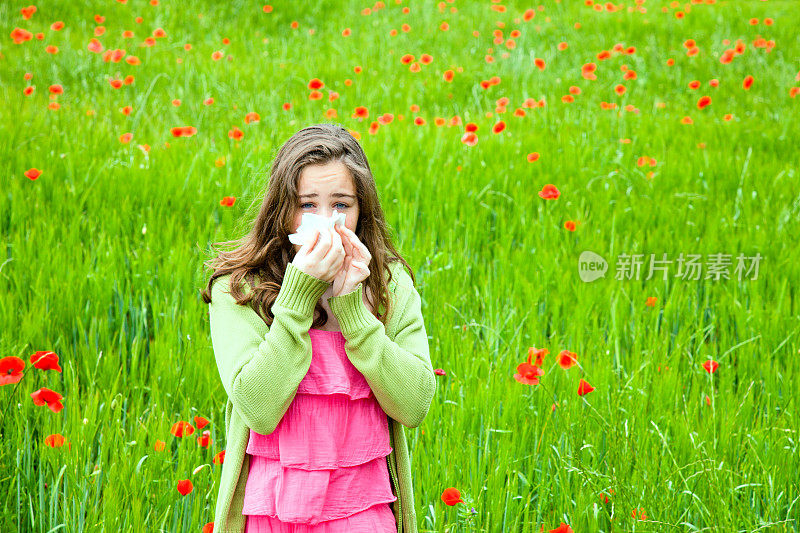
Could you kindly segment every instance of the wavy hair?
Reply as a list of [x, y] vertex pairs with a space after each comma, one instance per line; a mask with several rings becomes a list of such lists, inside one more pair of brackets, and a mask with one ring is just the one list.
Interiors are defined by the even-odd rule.
[[[238, 240], [213, 243], [211, 248], [232, 245], [233, 249], [220, 251], [203, 264], [214, 271], [201, 295], [204, 303], [210, 303], [212, 287], [215, 279], [230, 273], [230, 293], [240, 305], [250, 305], [270, 327], [274, 318], [271, 308], [278, 295], [287, 266], [297, 254], [287, 236], [294, 231], [293, 222], [299, 205], [298, 186], [301, 172], [306, 165], [322, 165], [334, 161], [340, 161], [348, 168], [354, 182], [359, 209], [359, 214], [355, 234], [371, 253], [370, 274], [364, 282], [372, 297], [378, 295], [378, 302], [371, 301], [374, 315], [385, 325], [391, 306], [387, 288], [393, 274], [388, 265], [399, 261], [406, 267], [414, 285], [415, 279], [411, 268], [394, 247], [389, 237], [384, 215], [378, 199], [375, 181], [365, 154], [360, 144], [345, 128], [338, 124], [320, 123], [299, 130], [281, 146], [272, 163], [266, 191], [255, 219], [245, 225], [251, 226], [250, 231]], [[328, 314], [318, 301], [315, 307], [312, 327], [319, 329], [328, 322]], [[239, 286], [244, 278], [252, 290], [247, 295]]]

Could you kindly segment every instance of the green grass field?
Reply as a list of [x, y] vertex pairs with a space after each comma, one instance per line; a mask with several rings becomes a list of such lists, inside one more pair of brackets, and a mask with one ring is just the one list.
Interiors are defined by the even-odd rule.
[[[23, 379], [0, 386], [0, 532], [201, 531], [213, 518], [221, 466], [213, 460], [225, 448], [224, 391], [215, 364], [201, 290], [207, 283], [210, 245], [242, 236], [261, 201], [274, 153], [295, 131], [317, 122], [339, 122], [356, 134], [367, 154], [396, 244], [415, 272], [439, 386], [427, 418], [419, 428], [408, 430], [420, 531], [540, 532], [568, 526], [575, 532], [800, 532], [800, 421], [798, 417], [800, 234], [800, 94], [800, 4], [796, 0], [689, 2], [625, 1], [621, 4], [545, 0], [531, 4], [482, 1], [414, 2], [276, 2], [271, 10], [256, 2], [45, 2], [26, 20], [23, 3], [0, 2], [0, 126], [3, 254], [0, 260], [0, 360], [23, 359]], [[521, 384], [513, 376], [532, 348], [547, 348], [538, 385]], [[588, 249], [608, 262], [604, 278], [583, 282], [578, 259]], [[31, 394], [44, 386], [62, 395], [63, 410], [35, 404]], [[33, 368], [31, 357], [37, 351], [55, 351], [62, 372]], [[759, 254], [758, 273], [736, 270], [738, 257]], [[697, 255], [698, 275], [688, 277], [677, 259]], [[440, 496], [455, 487], [468, 504], [446, 505]], [[176, 438], [170, 430], [180, 420], [194, 425], [194, 434]], [[558, 363], [563, 349], [575, 353], [578, 363], [566, 370]], [[641, 272], [624, 270], [626, 255], [642, 257]], [[648, 277], [652, 257], [673, 261]], [[550, 183], [560, 191], [557, 199], [538, 195]], [[175, 486], [187, 478], [194, 489], [184, 497]], [[175, 127], [196, 127], [192, 136], [175, 137]], [[324, 83], [316, 100], [308, 84], [315, 78]], [[712, 374], [702, 367], [709, 358], [720, 365]], [[714, 275], [714, 257], [730, 261]], [[578, 395], [581, 378], [595, 389]], [[104, 52], [125, 50], [104, 62]]]

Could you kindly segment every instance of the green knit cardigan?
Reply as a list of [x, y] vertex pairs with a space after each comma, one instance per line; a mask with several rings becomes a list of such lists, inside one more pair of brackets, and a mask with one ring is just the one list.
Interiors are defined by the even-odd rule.
[[[225, 414], [226, 447], [217, 497], [213, 533], [240, 533], [244, 531], [243, 499], [249, 468], [249, 456], [246, 452], [250, 428], [263, 435], [273, 432], [291, 403], [300, 382], [310, 368], [312, 351], [309, 329], [312, 323], [315, 305], [331, 284], [305, 273], [289, 262], [277, 297], [271, 309], [274, 319], [270, 328], [249, 305], [238, 305], [230, 293], [230, 273], [220, 277], [213, 282], [209, 307], [210, 332], [214, 354], [222, 383], [228, 397]], [[417, 533], [410, 458], [403, 426], [416, 429], [425, 419], [436, 390], [436, 381], [430, 360], [428, 340], [421, 311], [421, 298], [401, 262], [390, 263], [393, 279], [388, 283], [392, 305], [386, 326], [373, 315], [363, 301], [363, 283], [350, 293], [329, 298], [328, 304], [339, 323], [345, 340], [345, 350], [351, 362], [364, 376], [387, 417], [392, 451], [387, 458], [393, 493], [399, 497], [391, 506], [400, 533]], [[250, 292], [249, 284], [243, 283], [243, 291]]]

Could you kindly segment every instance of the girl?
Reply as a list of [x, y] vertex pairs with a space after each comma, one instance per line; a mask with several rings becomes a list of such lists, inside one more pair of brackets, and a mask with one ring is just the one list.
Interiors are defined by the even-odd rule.
[[[280, 149], [272, 165], [270, 181], [251, 231], [231, 249], [207, 263], [214, 271], [202, 295], [209, 308], [210, 332], [217, 366], [227, 397], [225, 416], [226, 446], [216, 506], [213, 532], [293, 533], [417, 533], [409, 455], [403, 426], [416, 429], [427, 415], [436, 388], [419, 296], [411, 270], [390, 241], [371, 170], [361, 146], [343, 126], [320, 123], [298, 131]], [[345, 214], [345, 225], [319, 230], [303, 246], [290, 243], [288, 235], [296, 231], [305, 212], [330, 217], [335, 211]]]

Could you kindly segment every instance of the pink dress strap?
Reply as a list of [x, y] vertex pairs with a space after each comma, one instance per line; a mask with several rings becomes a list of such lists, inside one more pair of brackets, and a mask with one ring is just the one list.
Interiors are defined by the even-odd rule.
[[250, 455], [250, 468], [245, 489], [243, 514], [248, 515], [248, 524], [259, 527], [258, 532], [289, 533], [290, 529], [280, 529], [283, 523], [296, 533], [313, 531], [309, 527], [315, 532], [334, 533], [348, 531], [397, 531], [394, 517], [388, 504], [398, 499], [393, 493], [386, 458], [391, 451], [388, 420], [365, 378], [351, 363], [344, 348], [345, 339], [342, 333], [312, 329], [308, 330], [312, 344], [312, 362], [289, 407], [274, 431], [266, 436], [251, 430], [246, 452]]

